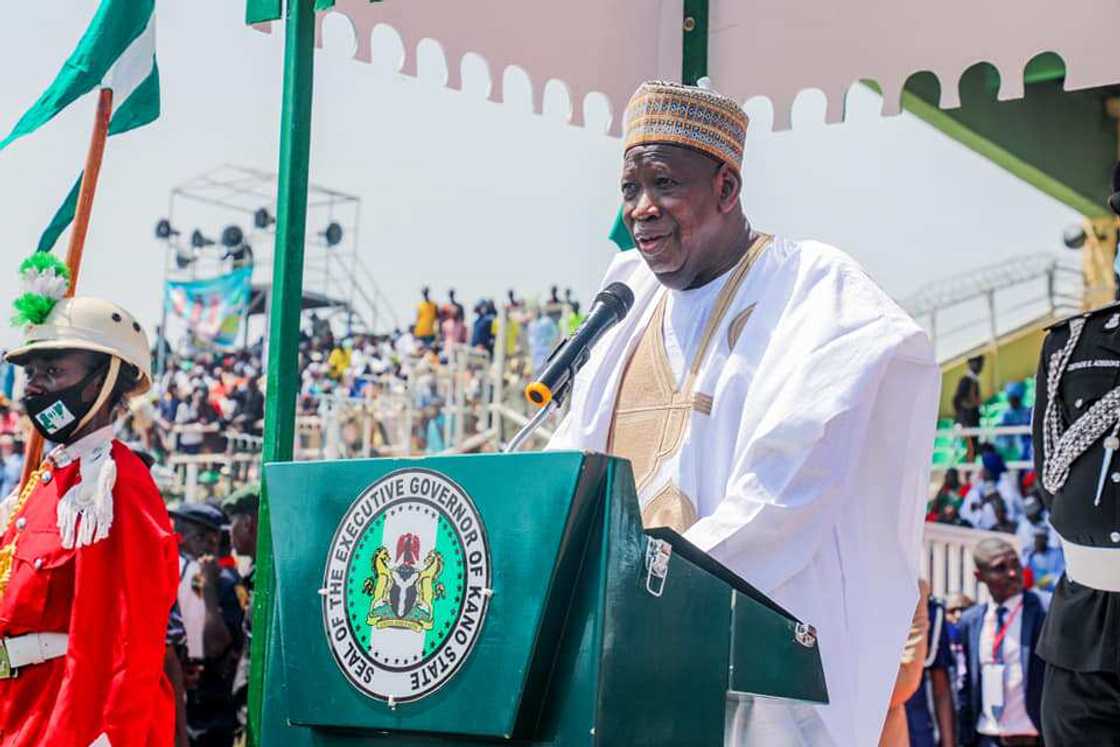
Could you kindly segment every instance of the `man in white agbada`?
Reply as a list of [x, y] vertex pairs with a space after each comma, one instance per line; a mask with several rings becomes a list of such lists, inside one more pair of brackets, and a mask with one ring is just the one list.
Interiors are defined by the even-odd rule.
[[822, 243], [767, 236], [752, 229], [742, 211], [740, 166], [748, 118], [736, 103], [712, 92], [673, 84], [645, 83], [627, 108], [622, 190], [624, 218], [638, 249], [618, 255], [603, 282], [623, 281], [636, 298], [629, 316], [605, 335], [576, 379], [570, 409], [548, 448], [606, 451], [631, 460], [646, 526], [671, 526], [818, 631], [830, 705], [820, 706], [728, 695], [727, 744], [868, 746], [877, 744], [916, 600], [921, 534], [940, 378], [927, 335], [846, 255]]

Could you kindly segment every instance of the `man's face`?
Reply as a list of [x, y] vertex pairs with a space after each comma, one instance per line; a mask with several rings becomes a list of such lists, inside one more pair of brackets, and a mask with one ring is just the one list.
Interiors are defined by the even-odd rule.
[[1048, 536], [1044, 533], [1039, 533], [1034, 536], [1034, 548], [1036, 552], [1046, 552], [1048, 548]]
[[968, 365], [970, 369], [974, 374], [978, 374], [982, 371], [983, 367], [983, 359], [981, 358], [969, 360]]
[[183, 554], [193, 559], [197, 559], [203, 555], [216, 555], [219, 548], [219, 532], [196, 523], [192, 521], [176, 520], [175, 527], [180, 536], [180, 548]]
[[1023, 582], [1021, 565], [1016, 553], [1012, 548], [995, 556], [984, 567], [978, 567], [976, 573], [979, 580], [987, 586], [992, 596], [998, 603], [1022, 591]]
[[965, 609], [964, 607], [958, 606], [955, 606], [946, 608], [946, 618], [950, 623], [954, 624], [958, 623]]
[[1003, 501], [997, 498], [993, 503], [993, 508], [994, 514], [998, 522], [1003, 523], [1007, 518], [1007, 514], [1006, 507]]
[[232, 546], [239, 556], [255, 557], [257, 538], [257, 521], [256, 516], [246, 513], [238, 513], [231, 517], [231, 524], [230, 529]]
[[729, 178], [724, 167], [713, 159], [690, 149], [668, 145], [654, 144], [634, 146], [625, 153], [621, 182], [624, 222], [633, 235], [639, 252], [662, 284], [674, 289], [688, 289], [712, 259], [711, 251], [722, 226], [727, 204], [720, 199], [724, 181]]
[[[63, 390], [80, 382], [92, 372], [97, 364], [97, 358], [89, 352], [76, 350], [66, 351], [44, 351], [28, 357], [23, 365], [27, 381], [24, 393], [28, 396], [38, 396]], [[100, 382], [90, 382], [83, 396], [88, 401], [96, 397]]]

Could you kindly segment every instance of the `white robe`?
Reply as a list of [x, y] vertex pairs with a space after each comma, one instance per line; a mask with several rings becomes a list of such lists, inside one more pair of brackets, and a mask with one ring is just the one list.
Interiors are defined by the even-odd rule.
[[[917, 599], [921, 531], [936, 420], [940, 376], [927, 335], [845, 254], [818, 242], [775, 239], [748, 272], [701, 367], [695, 391], [715, 398], [710, 416], [693, 411], [682, 448], [649, 483], [656, 489], [667, 476], [696, 503], [698, 521], [684, 535], [798, 617], [816, 627], [831, 704], [810, 709], [767, 705], [789, 711], [730, 719], [741, 732], [744, 721], [777, 725], [769, 736], [730, 734], [729, 743], [876, 745]], [[636, 252], [625, 252], [613, 260], [603, 284], [623, 280], [636, 294], [630, 315], [603, 337], [575, 381], [570, 410], [548, 448], [604, 451], [622, 370], [664, 290]], [[688, 303], [712, 305], [716, 295], [704, 289], [674, 294], [666, 318], [670, 355], [689, 355], [709, 313], [687, 313]], [[729, 345], [728, 325], [751, 304], [757, 304], [732, 349]], [[683, 357], [673, 365], [680, 375]]]

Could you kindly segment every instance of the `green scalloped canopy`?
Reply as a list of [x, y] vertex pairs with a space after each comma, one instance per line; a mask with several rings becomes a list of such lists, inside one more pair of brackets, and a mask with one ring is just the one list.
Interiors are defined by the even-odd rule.
[[931, 72], [917, 72], [909, 78], [903, 92], [902, 106], [954, 139], [1089, 218], [1108, 217], [1107, 200], [1111, 192], [1111, 174], [1120, 152], [1120, 121], [1107, 115], [1107, 100], [1120, 96], [1120, 85], [1068, 91], [1063, 90], [1066, 70], [1063, 60], [1055, 53], [1044, 53], [1034, 57], [1024, 70], [1024, 97], [1001, 102], [995, 97], [1000, 84], [1000, 73], [988, 63], [978, 63], [967, 70], [959, 81], [961, 107], [947, 111], [937, 107], [942, 86]]

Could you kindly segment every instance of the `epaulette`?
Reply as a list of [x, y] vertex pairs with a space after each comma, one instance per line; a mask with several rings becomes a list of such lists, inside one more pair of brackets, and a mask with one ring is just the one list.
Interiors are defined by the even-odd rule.
[[1049, 331], [1066, 324], [1074, 319], [1079, 318], [1088, 319], [1104, 312], [1120, 310], [1120, 300], [1098, 308], [1068, 316], [1052, 323], [1044, 328], [1045, 331]]

